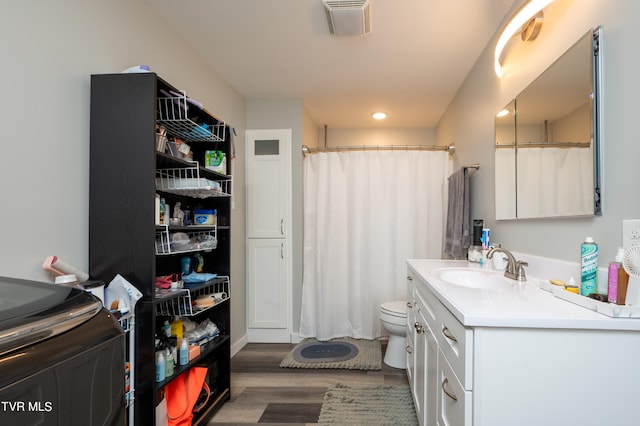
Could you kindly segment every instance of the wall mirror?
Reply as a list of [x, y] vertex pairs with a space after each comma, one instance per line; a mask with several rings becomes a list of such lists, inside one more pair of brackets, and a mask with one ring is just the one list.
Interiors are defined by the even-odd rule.
[[595, 28], [586, 34], [497, 114], [495, 122], [495, 162], [496, 220], [513, 219], [596, 215], [601, 214], [600, 151], [599, 123], [600, 77], [600, 28]]

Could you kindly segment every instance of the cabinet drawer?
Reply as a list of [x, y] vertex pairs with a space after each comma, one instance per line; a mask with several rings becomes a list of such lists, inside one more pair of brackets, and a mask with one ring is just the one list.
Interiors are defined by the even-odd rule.
[[472, 390], [473, 329], [464, 327], [444, 306], [440, 305], [440, 309], [438, 313], [438, 324], [434, 331], [437, 337], [439, 345], [443, 354], [448, 361], [463, 387], [467, 390]]
[[434, 334], [438, 332], [438, 318], [441, 304], [432, 292], [423, 287], [424, 288], [417, 287], [415, 291], [416, 301], [420, 312], [426, 321], [426, 325], [434, 332]]
[[438, 424], [443, 425], [468, 426], [472, 425], [472, 391], [466, 391], [456, 376], [451, 365], [447, 361], [442, 351], [438, 351], [438, 381], [437, 400]]

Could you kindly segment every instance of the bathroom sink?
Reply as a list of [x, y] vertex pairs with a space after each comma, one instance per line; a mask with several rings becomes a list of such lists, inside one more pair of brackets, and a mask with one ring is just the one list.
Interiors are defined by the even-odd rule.
[[503, 272], [489, 270], [466, 268], [445, 268], [436, 272], [438, 278], [448, 283], [469, 288], [495, 290], [512, 288], [516, 281], [504, 277]]

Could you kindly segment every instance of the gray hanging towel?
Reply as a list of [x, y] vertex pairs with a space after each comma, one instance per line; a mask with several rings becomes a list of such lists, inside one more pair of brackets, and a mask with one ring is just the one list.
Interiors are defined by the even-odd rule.
[[456, 259], [465, 259], [466, 251], [470, 245], [470, 202], [469, 173], [467, 167], [464, 167], [455, 172], [449, 177], [448, 206], [445, 236], [444, 253]]

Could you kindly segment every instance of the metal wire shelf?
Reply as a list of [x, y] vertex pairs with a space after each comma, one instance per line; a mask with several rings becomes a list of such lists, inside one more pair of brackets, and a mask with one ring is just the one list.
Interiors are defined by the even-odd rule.
[[[228, 302], [230, 298], [230, 281], [228, 276], [218, 276], [212, 281], [191, 289], [184, 289], [168, 293], [164, 297], [168, 300], [163, 300], [158, 303], [156, 307], [156, 316], [192, 316]], [[226, 298], [220, 300], [216, 300], [216, 303], [210, 306], [202, 308], [195, 306], [194, 303], [198, 297], [217, 294], [215, 293], [225, 293]]]
[[189, 241], [181, 239], [177, 241], [172, 241], [172, 233], [166, 224], [163, 229], [156, 230], [156, 255], [170, 255], [184, 253], [203, 251], [209, 251], [217, 248], [217, 227], [213, 226], [211, 230], [193, 231], [180, 232], [188, 235]]
[[212, 180], [200, 177], [200, 169], [197, 162], [194, 162], [195, 167], [179, 168], [165, 168], [156, 170], [156, 190], [196, 198], [223, 197], [230, 197], [230, 185], [231, 179], [216, 180]]
[[223, 142], [225, 134], [225, 123], [221, 122], [212, 125], [208, 124], [199, 124], [188, 118], [187, 113], [190, 107], [186, 93], [181, 96], [158, 98], [158, 123], [162, 125], [167, 129], [168, 133], [185, 141], [190, 142]]

